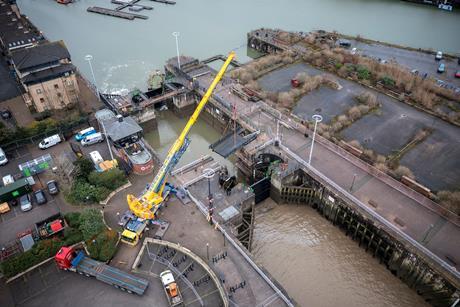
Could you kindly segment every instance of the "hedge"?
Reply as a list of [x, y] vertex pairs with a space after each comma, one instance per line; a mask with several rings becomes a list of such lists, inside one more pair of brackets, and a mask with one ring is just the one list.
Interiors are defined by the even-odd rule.
[[49, 239], [42, 240], [38, 242], [29, 250], [17, 256], [6, 260], [0, 264], [0, 269], [4, 275], [8, 278], [12, 277], [45, 260], [55, 255], [62, 246], [68, 246], [76, 243], [82, 241], [83, 237], [79, 230], [72, 228], [68, 228], [64, 230], [64, 235], [63, 240], [57, 237]]

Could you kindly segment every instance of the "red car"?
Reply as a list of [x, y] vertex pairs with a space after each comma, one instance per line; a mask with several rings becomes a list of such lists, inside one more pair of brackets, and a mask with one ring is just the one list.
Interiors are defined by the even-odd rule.
[[457, 71], [455, 74], [456, 79], [457, 78], [460, 78], [460, 71]]

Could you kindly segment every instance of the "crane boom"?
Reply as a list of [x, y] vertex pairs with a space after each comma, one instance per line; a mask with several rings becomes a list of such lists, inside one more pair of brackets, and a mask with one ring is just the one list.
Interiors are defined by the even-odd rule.
[[154, 219], [156, 211], [163, 201], [163, 192], [165, 185], [167, 176], [177, 163], [187, 148], [190, 142], [187, 137], [190, 130], [196, 122], [201, 112], [207, 103], [214, 90], [218, 83], [222, 78], [231, 61], [235, 58], [235, 54], [232, 50], [229, 54], [226, 60], [204, 95], [181, 133], [171, 147], [160, 169], [149, 187], [141, 197], [137, 198], [131, 194], [127, 195], [127, 201], [130, 209], [137, 217], [148, 219]]

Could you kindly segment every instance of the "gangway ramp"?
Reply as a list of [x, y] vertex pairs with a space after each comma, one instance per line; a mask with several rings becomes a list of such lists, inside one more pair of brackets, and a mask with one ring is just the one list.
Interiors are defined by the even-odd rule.
[[231, 132], [226, 135], [222, 138], [216, 142], [210, 145], [210, 148], [215, 152], [225, 158], [226, 158], [235, 152], [239, 149], [248, 144], [257, 138], [258, 131], [247, 135], [242, 135], [245, 129], [239, 128], [235, 134], [235, 132]]

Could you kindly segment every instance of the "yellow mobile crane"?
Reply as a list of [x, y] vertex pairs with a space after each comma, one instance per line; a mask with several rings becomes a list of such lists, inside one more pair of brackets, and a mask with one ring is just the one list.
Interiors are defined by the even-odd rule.
[[[228, 66], [235, 56], [235, 54], [232, 50], [229, 54], [226, 60], [196, 108], [180, 135], [171, 147], [159, 171], [150, 186], [146, 189], [145, 193], [138, 198], [131, 194], [127, 195], [127, 200], [129, 207], [133, 214], [140, 218], [147, 220], [154, 219], [156, 212], [166, 197], [165, 189], [166, 179], [167, 176], [178, 162], [190, 143], [190, 141], [187, 137], [190, 130], [197, 120], [199, 115], [208, 101], [214, 89], [223, 76]], [[126, 235], [133, 235], [133, 233], [126, 233]], [[123, 233], [127, 231], [126, 229]]]

